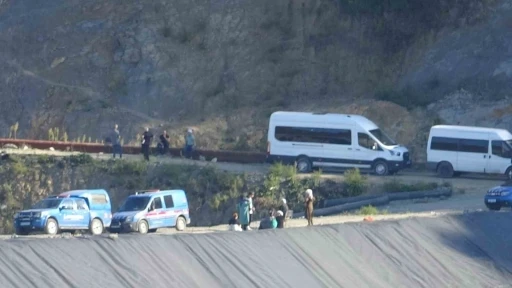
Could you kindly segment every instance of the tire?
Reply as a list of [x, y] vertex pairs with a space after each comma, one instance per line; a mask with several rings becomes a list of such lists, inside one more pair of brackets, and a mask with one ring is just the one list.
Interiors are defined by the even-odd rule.
[[59, 228], [58, 224], [56, 220], [52, 218], [49, 218], [46, 223], [44, 231], [47, 234], [51, 235], [55, 235], [59, 232]]
[[149, 230], [149, 226], [146, 220], [141, 220], [140, 222], [139, 220], [138, 227], [138, 232], [141, 234], [147, 234]]
[[17, 228], [19, 229], [16, 229], [15, 233], [18, 235], [23, 235], [21, 236], [28, 235], [29, 235], [30, 232], [27, 230], [21, 228]]
[[304, 157], [300, 157], [297, 159], [296, 168], [299, 173], [308, 173], [312, 171], [312, 165], [310, 160], [309, 159], [309, 158], [302, 156]]
[[186, 219], [184, 217], [180, 216], [180, 218], [179, 216], [176, 222], [176, 229], [177, 231], [181, 231], [185, 230], [186, 226]]
[[512, 180], [512, 167], [509, 167], [506, 172], [506, 175], [508, 180]]
[[439, 177], [444, 178], [452, 178], [454, 174], [453, 168], [451, 164], [447, 162], [443, 162], [438, 166], [437, 171], [437, 173]]
[[104, 228], [103, 224], [101, 220], [97, 218], [96, 218], [91, 221], [89, 230], [92, 235], [100, 235], [103, 233], [104, 229]]
[[385, 161], [379, 160], [373, 164], [373, 169], [372, 169], [374, 173], [375, 174], [379, 176], [384, 176], [389, 174], [388, 165]]

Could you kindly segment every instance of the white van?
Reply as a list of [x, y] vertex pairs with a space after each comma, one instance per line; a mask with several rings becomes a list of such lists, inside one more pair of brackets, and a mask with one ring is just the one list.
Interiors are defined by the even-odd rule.
[[427, 165], [429, 169], [436, 171], [440, 177], [447, 178], [465, 173], [505, 174], [510, 179], [512, 179], [512, 135], [509, 131], [502, 129], [448, 125], [436, 125], [431, 128], [427, 146]]
[[278, 162], [285, 164], [296, 164], [298, 171], [304, 173], [310, 172], [314, 168], [351, 168], [370, 169], [377, 175], [393, 174], [402, 169], [411, 165], [408, 150], [397, 143], [383, 132], [378, 126], [364, 116], [326, 113], [287, 112], [277, 111], [270, 116], [268, 135], [267, 162], [271, 163]]

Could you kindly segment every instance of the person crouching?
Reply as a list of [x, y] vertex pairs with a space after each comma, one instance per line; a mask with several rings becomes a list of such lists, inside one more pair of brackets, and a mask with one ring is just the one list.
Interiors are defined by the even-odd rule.
[[275, 217], [274, 216], [274, 209], [270, 210], [269, 211], [268, 217], [267, 217], [260, 221], [260, 223], [259, 230], [266, 229], [275, 229], [277, 226], [277, 221]]

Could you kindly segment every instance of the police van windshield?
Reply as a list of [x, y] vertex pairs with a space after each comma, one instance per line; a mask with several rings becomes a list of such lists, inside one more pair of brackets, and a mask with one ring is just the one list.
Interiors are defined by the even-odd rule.
[[32, 209], [53, 209], [58, 208], [62, 200], [63, 199], [59, 199], [55, 198], [53, 199], [45, 199], [38, 202], [34, 205], [33, 204]]
[[120, 208], [118, 212], [119, 212], [140, 211], [145, 209], [150, 199], [150, 197], [129, 197]]
[[376, 129], [368, 131], [384, 145], [389, 146], [393, 146], [398, 144], [385, 133], [380, 129]]

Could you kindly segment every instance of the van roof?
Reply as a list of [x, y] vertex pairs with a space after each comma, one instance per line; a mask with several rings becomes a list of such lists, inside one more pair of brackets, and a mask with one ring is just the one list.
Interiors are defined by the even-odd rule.
[[331, 122], [353, 124], [357, 124], [368, 130], [378, 129], [379, 127], [373, 122], [364, 116], [363, 115], [351, 114], [330, 113], [308, 112], [280, 111], [277, 111], [271, 114], [270, 119], [275, 121], [278, 120], [288, 120], [298, 118], [302, 121], [299, 122], [313, 122], [322, 123]]
[[489, 133], [489, 132], [497, 134], [500, 137], [504, 139], [512, 139], [512, 135], [508, 130], [504, 129], [496, 128], [480, 127], [472, 126], [450, 125], [436, 125], [431, 127], [431, 131], [434, 130], [445, 130], [454, 131], [475, 132], [480, 132], [480, 133], [484, 132]]
[[85, 194], [109, 194], [103, 189], [84, 189], [82, 190], [73, 190], [59, 193], [57, 196], [58, 197], [65, 197], [74, 196], [81, 197]]
[[136, 191], [135, 194], [128, 196], [131, 197], [150, 197], [154, 195], [165, 195], [181, 193], [185, 193], [184, 190], [179, 189], [165, 190], [159, 190], [155, 189], [153, 190], [146, 190]]

